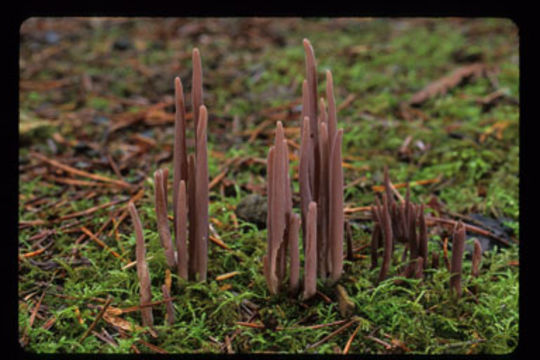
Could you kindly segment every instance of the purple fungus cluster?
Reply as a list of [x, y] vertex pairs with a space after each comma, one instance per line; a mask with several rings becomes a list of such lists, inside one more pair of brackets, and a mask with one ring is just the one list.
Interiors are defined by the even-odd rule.
[[[323, 97], [317, 102], [317, 71], [313, 48], [308, 40], [304, 39], [303, 43], [306, 54], [307, 80], [304, 80], [302, 88], [302, 118], [299, 169], [300, 202], [301, 224], [304, 255], [304, 300], [316, 294], [316, 284], [318, 276], [332, 284], [339, 280], [343, 271], [343, 238], [344, 232], [342, 146], [343, 129], [337, 129], [337, 114], [334, 96], [332, 75], [330, 71], [326, 70], [326, 103]], [[270, 292], [274, 294], [278, 292], [278, 285], [283, 281], [286, 261], [286, 250], [290, 250], [290, 292], [295, 293], [299, 286], [299, 267], [298, 244], [286, 241], [297, 241], [298, 235], [289, 233], [299, 227], [300, 219], [292, 211], [292, 202], [288, 169], [288, 153], [281, 122], [278, 122], [274, 144], [268, 153], [268, 222], [268, 238], [267, 255], [264, 259], [264, 270]]]

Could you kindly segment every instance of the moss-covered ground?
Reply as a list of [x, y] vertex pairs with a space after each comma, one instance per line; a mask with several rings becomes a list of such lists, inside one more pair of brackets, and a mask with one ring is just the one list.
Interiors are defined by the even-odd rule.
[[[236, 18], [218, 19], [32, 19], [21, 26], [20, 69], [19, 233], [19, 333], [23, 350], [41, 353], [225, 352], [340, 353], [509, 353], [518, 346], [519, 244], [519, 104], [518, 28], [507, 19], [362, 19]], [[411, 199], [420, 204], [437, 198], [447, 217], [475, 213], [499, 220], [512, 230], [509, 247], [499, 245], [484, 254], [479, 278], [470, 277], [470, 258], [464, 259], [463, 296], [458, 299], [449, 291], [449, 271], [443, 266], [427, 270], [424, 280], [409, 279], [395, 285], [401, 252], [398, 246], [388, 280], [376, 284], [378, 268], [370, 269], [369, 244], [372, 225], [367, 212], [348, 212], [356, 260], [347, 262], [341, 282], [355, 306], [353, 316], [341, 316], [334, 289], [319, 283], [320, 295], [306, 302], [285, 296], [270, 296], [262, 272], [262, 258], [266, 250], [266, 231], [235, 216], [234, 208], [247, 194], [265, 192], [265, 159], [277, 120], [283, 121], [287, 138], [299, 145], [301, 83], [305, 76], [302, 38], [309, 38], [314, 47], [319, 69], [319, 91], [324, 91], [324, 69], [333, 70], [339, 126], [344, 129], [345, 199], [347, 208], [370, 206], [375, 199], [374, 185], [380, 185], [385, 164], [395, 185], [411, 181]], [[160, 166], [172, 167], [173, 121], [173, 77], [181, 76], [187, 95], [191, 87], [191, 48], [199, 47], [203, 62], [205, 102], [209, 110], [209, 171], [211, 180], [225, 173], [210, 191], [210, 215], [214, 236], [227, 246], [210, 243], [207, 283], [182, 282], [172, 273], [172, 295], [177, 318], [173, 326], [165, 325], [161, 288], [166, 279], [166, 264], [155, 225], [152, 174]], [[144, 226], [154, 304], [155, 332], [129, 326], [141, 324], [139, 311], [128, 311], [140, 303], [136, 268], [127, 264], [135, 259], [135, 237], [129, 216], [124, 221], [126, 200], [134, 197]], [[404, 105], [416, 91], [471, 62], [486, 64], [490, 71], [413, 107]], [[130, 189], [75, 174], [50, 164], [37, 154], [80, 170], [131, 183]], [[430, 250], [440, 251], [449, 230], [430, 225]], [[107, 298], [112, 299], [109, 309], [84, 338]], [[297, 157], [291, 163], [291, 175], [297, 174]], [[231, 272], [238, 272], [223, 281], [216, 277]], [[494, 101], [486, 97], [497, 92], [504, 94]], [[194, 138], [190, 120], [187, 138]], [[107, 246], [100, 247], [93, 234]]]

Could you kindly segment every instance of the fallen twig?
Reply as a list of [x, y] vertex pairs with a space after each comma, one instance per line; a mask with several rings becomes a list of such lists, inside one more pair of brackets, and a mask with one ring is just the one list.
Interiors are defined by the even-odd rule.
[[63, 164], [55, 160], [46, 157], [40, 154], [35, 152], [31, 152], [30, 156], [47, 163], [52, 166], [56, 167], [67, 172], [80, 176], [85, 177], [96, 180], [110, 183], [114, 184], [122, 188], [131, 188], [132, 185], [124, 181], [113, 179], [103, 176], [95, 174], [90, 173], [82, 170], [77, 169], [68, 165]]
[[99, 320], [102, 318], [105, 313], [105, 312], [111, 303], [113, 299], [114, 298], [108, 298], [101, 310], [96, 317], [93, 322], [81, 337], [79, 340], [79, 343], [83, 343], [82, 342], [90, 333], [94, 328]]
[[344, 331], [346, 329], [352, 325], [357, 321], [355, 318], [344, 325], [317, 342], [309, 345], [306, 348], [306, 350], [314, 348], [324, 343], [333, 337]]

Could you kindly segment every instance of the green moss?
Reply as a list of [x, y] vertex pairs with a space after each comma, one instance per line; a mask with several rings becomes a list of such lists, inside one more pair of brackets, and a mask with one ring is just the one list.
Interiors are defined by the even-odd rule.
[[[224, 35], [238, 20], [226, 19], [221, 23], [197, 19], [197, 24], [213, 41], [199, 41], [205, 76], [205, 101], [218, 121], [209, 122], [209, 152], [219, 152], [223, 157], [209, 156], [209, 177], [217, 176], [226, 160], [238, 157], [266, 158], [269, 141], [261, 137], [249, 144], [231, 145], [222, 139], [230, 135], [229, 119], [238, 116], [244, 131], [269, 118], [260, 111], [299, 99], [305, 74], [302, 38], [308, 37], [315, 48], [319, 69], [319, 93], [324, 94], [324, 69], [332, 69], [338, 106], [351, 94], [352, 102], [338, 113], [340, 127], [344, 128], [343, 155], [353, 168], [345, 168], [345, 183], [362, 180], [345, 191], [347, 206], [366, 206], [374, 202], [373, 185], [381, 185], [383, 166], [388, 165], [393, 183], [440, 178], [438, 183], [410, 188], [413, 201], [426, 201], [435, 194], [449, 210], [461, 213], [476, 211], [493, 217], [508, 216], [507, 224], [519, 239], [519, 107], [502, 101], [487, 112], [475, 101], [494, 91], [490, 79], [481, 78], [426, 101], [409, 121], [404, 119], [399, 106], [415, 92], [462, 65], [456, 61], [455, 53], [480, 54], [488, 65], [497, 65], [499, 88], [506, 88], [509, 96], [519, 98], [518, 42], [515, 25], [507, 19], [373, 19], [302, 19], [278, 31], [284, 41], [274, 42], [262, 31], [254, 44], [246, 40], [251, 36], [230, 37]], [[334, 353], [336, 345], [342, 350], [355, 328], [360, 327], [349, 353], [399, 353], [405, 348], [416, 354], [477, 353], [510, 353], [518, 344], [519, 267], [508, 265], [519, 260], [517, 246], [486, 253], [479, 278], [470, 278], [470, 259], [464, 262], [463, 288], [469, 290], [458, 301], [448, 292], [449, 273], [444, 267], [427, 270], [424, 281], [406, 279], [398, 286], [393, 277], [377, 285], [378, 268], [370, 270], [369, 246], [357, 253], [366, 257], [346, 264], [347, 271], [340, 282], [354, 303], [356, 324], [315, 348], [308, 347], [335, 331], [340, 325], [311, 329], [306, 326], [341, 321], [336, 302], [327, 304], [319, 295], [305, 304], [296, 298], [269, 295], [262, 271], [262, 258], [266, 250], [266, 231], [237, 218], [238, 228], [233, 225], [233, 208], [248, 194], [247, 185], [264, 186], [265, 165], [253, 163], [230, 168], [226, 178], [233, 181], [234, 195], [220, 194], [217, 186], [211, 192], [210, 215], [227, 250], [210, 243], [208, 280], [205, 284], [181, 281], [172, 273], [176, 323], [166, 327], [163, 304], [154, 307], [156, 338], [143, 331], [133, 331], [124, 339], [102, 319], [95, 330], [108, 329], [119, 346], [115, 348], [93, 336], [78, 341], [98, 314], [96, 298], [113, 297], [112, 307], [127, 308], [139, 305], [137, 272], [90, 240], [74, 244], [80, 233], [58, 230], [62, 223], [48, 226], [59, 231], [52, 236], [51, 258], [21, 258], [19, 266], [19, 332], [27, 328], [32, 310], [43, 289], [38, 284], [50, 282], [53, 272], [38, 262], [55, 263], [56, 277], [44, 296], [46, 319], [37, 318], [28, 332], [28, 352], [131, 353], [133, 343], [143, 352], [153, 352], [136, 341], [142, 339], [173, 353], [223, 352], [218, 343], [239, 330], [231, 346], [237, 352]], [[84, 38], [54, 58], [54, 64], [38, 69], [31, 79], [45, 81], [87, 73], [97, 85], [85, 105], [111, 119], [118, 110], [116, 101], [110, 97], [144, 97], [153, 101], [164, 98], [158, 76], [147, 78], [134, 67], [133, 59], [171, 81], [177, 70], [182, 77], [186, 94], [190, 94], [190, 57], [177, 58], [193, 47], [192, 35], [164, 41], [164, 48], [148, 46], [123, 51], [110, 51], [114, 39], [138, 36], [149, 45], [157, 40], [150, 37], [155, 21], [149, 19], [88, 26]], [[154, 301], [161, 300], [167, 265], [156, 228], [151, 174], [158, 165], [149, 165], [143, 198], [137, 203], [144, 229]], [[27, 221], [57, 217], [111, 201], [111, 196], [71, 201], [78, 188], [57, 196], [70, 201], [63, 208], [41, 212], [31, 211], [23, 205], [28, 199], [57, 193], [62, 187], [37, 176], [19, 183], [19, 220]], [[40, 104], [72, 102], [75, 93], [71, 88], [43, 92], [20, 89], [21, 116], [31, 117]], [[99, 238], [128, 261], [135, 260], [135, 239], [129, 218], [119, 228], [119, 240], [105, 232]], [[120, 137], [151, 129], [158, 142], [152, 155], [173, 144], [169, 126], [136, 125], [114, 135]], [[240, 305], [244, 299], [258, 304], [260, 316], [253, 321], [278, 324], [278, 330], [243, 327]], [[84, 137], [103, 136], [94, 128], [69, 121], [57, 126], [68, 140], [81, 129]], [[19, 253], [34, 251], [30, 238], [45, 228], [37, 226], [19, 229]], [[369, 244], [370, 233], [352, 221], [354, 248]], [[98, 211], [87, 226], [96, 230], [110, 216], [107, 210]], [[286, 128], [299, 126], [299, 114], [295, 109], [291, 117], [282, 118]], [[120, 317], [134, 324], [141, 324], [140, 312], [127, 312]], [[397, 156], [406, 137], [412, 136], [408, 158]], [[428, 249], [440, 251], [441, 235], [432, 235]], [[399, 245], [389, 274], [396, 275], [402, 249]], [[74, 248], [90, 264], [80, 265], [71, 262]], [[133, 182], [141, 173], [129, 168], [123, 179]], [[334, 289], [319, 283], [320, 291], [335, 300]], [[491, 129], [493, 124], [509, 122], [499, 135]], [[238, 270], [238, 275], [219, 282], [217, 276]], [[396, 345], [389, 351], [369, 336]], [[55, 323], [47, 330], [42, 327], [50, 316], [55, 316]], [[34, 54], [23, 40], [21, 56]], [[122, 105], [122, 111], [133, 112], [143, 107]], [[99, 168], [102, 176], [114, 176], [107, 168]], [[20, 152], [25, 157], [31, 147], [25, 145]], [[243, 39], [242, 48], [235, 47], [237, 38]], [[22, 298], [37, 290], [27, 301]], [[186, 136], [193, 138], [191, 126]], [[44, 139], [34, 141], [43, 146]]]

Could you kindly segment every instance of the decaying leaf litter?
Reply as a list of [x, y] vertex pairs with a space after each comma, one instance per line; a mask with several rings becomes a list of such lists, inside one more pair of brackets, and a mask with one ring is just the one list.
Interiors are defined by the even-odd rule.
[[[517, 345], [518, 242], [518, 61], [516, 28], [507, 20], [440, 19], [334, 19], [330, 20], [270, 19], [169, 19], [165, 21], [122, 19], [31, 19], [23, 25], [21, 35], [19, 243], [19, 323], [26, 350], [42, 352], [189, 352], [448, 353], [509, 352]], [[346, 260], [340, 285], [347, 295], [321, 283], [314, 298], [306, 302], [268, 293], [260, 261], [265, 251], [266, 230], [237, 216], [234, 208], [250, 194], [266, 195], [266, 155], [277, 121], [283, 121], [289, 146], [291, 175], [298, 175], [302, 80], [305, 76], [302, 42], [307, 33], [316, 50], [321, 82], [326, 68], [333, 70], [339, 125], [344, 129], [343, 146], [345, 221], [352, 232], [352, 260]], [[197, 46], [204, 56], [205, 104], [212, 108], [208, 121], [210, 212], [208, 283], [179, 283], [175, 273], [170, 274], [155, 226], [146, 226], [147, 257], [152, 283], [155, 328], [142, 328], [135, 261], [135, 239], [127, 208], [129, 200], [137, 204], [143, 224], [156, 224], [153, 202], [153, 173], [160, 167], [169, 167], [172, 160], [174, 112], [174, 76], [190, 79], [191, 50]], [[484, 233], [469, 231], [465, 249], [473, 249], [472, 235], [490, 245], [483, 256], [478, 277], [470, 277], [471, 261], [465, 257], [461, 298], [457, 301], [448, 290], [450, 274], [444, 266], [425, 272], [425, 281], [404, 278], [398, 286], [394, 276], [376, 285], [379, 268], [370, 270], [371, 205], [383, 182], [383, 168], [387, 164], [398, 200], [409, 182], [412, 201], [425, 204], [431, 250], [440, 249], [442, 263], [451, 261], [452, 227], [460, 220]], [[414, 96], [464, 67], [480, 62], [490, 71], [466, 78], [417, 104], [411, 103]], [[175, 325], [166, 325], [167, 304], [174, 302]], [[390, 274], [398, 273], [402, 251], [398, 244]], [[188, 125], [187, 147], [192, 150], [194, 134]], [[347, 301], [354, 303], [354, 311], [339, 311]], [[172, 279], [169, 299], [161, 288]], [[299, 204], [298, 187], [293, 188], [293, 203]], [[192, 124], [189, 111], [185, 119]]]

